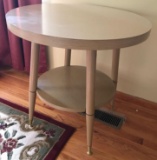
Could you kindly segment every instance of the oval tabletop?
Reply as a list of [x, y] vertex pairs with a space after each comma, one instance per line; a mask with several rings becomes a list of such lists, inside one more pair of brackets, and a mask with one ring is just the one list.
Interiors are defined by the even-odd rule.
[[10, 11], [6, 14], [7, 24], [8, 28], [16, 35], [22, 38], [35, 43], [47, 45], [55, 47], [63, 48], [80, 49], [108, 49], [121, 48], [131, 46], [142, 42], [148, 38], [151, 28], [151, 23], [145, 18], [139, 15], [126, 11], [108, 7], [89, 4], [40, 4], [34, 5], [26, 6], [14, 9]]

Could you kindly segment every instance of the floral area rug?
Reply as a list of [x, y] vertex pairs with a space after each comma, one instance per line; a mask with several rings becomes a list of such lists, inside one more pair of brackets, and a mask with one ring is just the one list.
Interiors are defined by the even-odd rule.
[[61, 150], [75, 130], [73, 127], [64, 124], [56, 121], [50, 118], [38, 113], [35, 113], [35, 115], [32, 129], [28, 124], [28, 110], [22, 107], [2, 99], [0, 99], [0, 160], [55, 160]]

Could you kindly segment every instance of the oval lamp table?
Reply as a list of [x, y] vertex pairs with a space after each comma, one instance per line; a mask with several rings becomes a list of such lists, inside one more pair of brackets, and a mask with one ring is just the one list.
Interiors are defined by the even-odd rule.
[[[33, 115], [35, 104], [36, 92], [40, 99], [46, 104], [54, 108], [66, 111], [81, 112], [86, 112], [87, 138], [87, 152], [90, 156], [92, 152], [92, 140], [94, 116], [95, 109], [112, 101], [115, 93], [118, 75], [118, 68], [120, 49], [125, 47], [129, 47], [140, 43], [146, 40], [149, 36], [151, 29], [151, 23], [143, 17], [133, 13], [126, 11], [103, 6], [88, 4], [40, 4], [36, 5], [31, 5], [18, 8], [9, 11], [6, 15], [8, 29], [15, 35], [31, 42], [31, 61], [29, 87], [29, 119], [30, 125], [32, 125]], [[38, 78], [39, 45], [42, 44], [48, 46], [56, 47], [65, 49], [65, 65], [49, 70]], [[101, 72], [96, 70], [96, 60], [97, 50], [104, 50], [108, 49], [113, 49], [112, 76], [111, 78]], [[86, 56], [86, 67], [80, 66], [70, 65], [71, 51], [72, 49], [85, 50]]]

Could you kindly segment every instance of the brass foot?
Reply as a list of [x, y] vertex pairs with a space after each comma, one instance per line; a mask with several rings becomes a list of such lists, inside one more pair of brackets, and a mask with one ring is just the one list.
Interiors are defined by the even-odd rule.
[[92, 151], [91, 147], [88, 147], [87, 154], [88, 155], [92, 155], [93, 154]]
[[32, 120], [29, 120], [29, 125], [32, 129], [33, 127]]

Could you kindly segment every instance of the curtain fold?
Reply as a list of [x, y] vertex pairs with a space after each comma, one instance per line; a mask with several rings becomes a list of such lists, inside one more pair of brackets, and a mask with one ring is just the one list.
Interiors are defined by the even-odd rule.
[[[33, 4], [37, 4], [41, 3], [41, 0], [0, 0], [0, 65], [7, 65], [11, 66], [15, 69], [20, 70], [24, 70], [28, 72], [29, 72], [30, 68], [30, 59], [31, 43], [16, 36], [9, 31], [7, 29], [5, 15], [8, 11], [14, 8], [20, 7], [21, 6]], [[40, 48], [40, 52], [39, 69], [39, 73], [44, 72], [47, 70], [46, 53], [46, 47], [41, 45]]]

